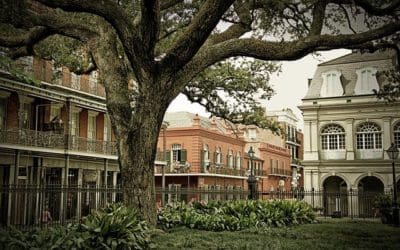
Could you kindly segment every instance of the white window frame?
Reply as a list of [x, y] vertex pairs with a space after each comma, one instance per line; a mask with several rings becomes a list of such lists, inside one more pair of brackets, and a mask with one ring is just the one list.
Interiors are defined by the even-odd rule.
[[337, 124], [329, 124], [325, 126], [324, 127], [321, 132], [321, 149], [325, 151], [330, 150], [344, 150], [345, 148], [345, 131], [343, 127]]
[[360, 124], [357, 128], [356, 137], [356, 146], [358, 150], [365, 150], [382, 149], [382, 132], [381, 127], [377, 124], [373, 122], [365, 122]]
[[397, 148], [400, 148], [400, 121], [398, 122], [396, 122], [398, 123], [394, 125], [393, 130], [393, 141]]

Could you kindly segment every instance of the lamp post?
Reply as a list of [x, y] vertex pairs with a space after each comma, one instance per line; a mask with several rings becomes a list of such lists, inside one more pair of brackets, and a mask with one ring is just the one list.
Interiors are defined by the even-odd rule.
[[250, 192], [249, 199], [254, 200], [256, 199], [256, 189], [257, 181], [255, 175], [254, 177], [253, 165], [253, 161], [255, 153], [252, 148], [251, 146], [248, 152], [248, 153], [250, 160], [250, 174], [247, 181], [248, 183], [248, 187], [250, 190]]
[[391, 145], [386, 151], [389, 157], [392, 161], [392, 167], [393, 187], [393, 221], [394, 225], [398, 227], [400, 223], [399, 222], [399, 209], [397, 201], [397, 187], [396, 178], [395, 165], [395, 161], [397, 158], [399, 154], [399, 151], [393, 142]]
[[[169, 123], [165, 121], [164, 120], [161, 126], [161, 127], [163, 131], [163, 159], [165, 162], [167, 158], [166, 153], [166, 130], [169, 125]], [[162, 167], [162, 184], [161, 201], [161, 205], [164, 206], [165, 204], [165, 187], [166, 183], [165, 178], [165, 166], [164, 164], [160, 167]]]

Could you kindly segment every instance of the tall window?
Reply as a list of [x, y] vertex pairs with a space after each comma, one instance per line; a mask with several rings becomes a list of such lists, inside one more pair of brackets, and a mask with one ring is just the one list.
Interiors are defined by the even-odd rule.
[[400, 148], [400, 122], [398, 122], [394, 127], [394, 142], [397, 148]]
[[221, 148], [219, 147], [217, 147], [215, 154], [215, 162], [218, 166], [219, 165], [222, 163], [222, 159]]
[[72, 112], [71, 119], [71, 135], [75, 136], [79, 136], [79, 112]]
[[321, 134], [322, 146], [322, 150], [333, 150], [344, 149], [345, 147], [345, 133], [344, 129], [340, 126], [335, 124], [329, 124], [322, 130]]
[[204, 144], [203, 149], [204, 153], [203, 154], [204, 159], [203, 157], [204, 162], [209, 162], [210, 157], [209, 156], [209, 148], [207, 144]]
[[53, 105], [51, 105], [50, 112], [50, 120], [51, 122], [54, 118], [58, 117], [56, 118], [61, 118], [61, 106], [57, 104]]
[[240, 152], [237, 152], [236, 157], [236, 168], [239, 169], [241, 168], [241, 157]]
[[90, 75], [89, 76], [89, 92], [93, 94], [97, 94], [97, 86], [98, 72], [96, 71], [92, 71]]
[[381, 149], [382, 147], [382, 133], [380, 127], [376, 124], [371, 122], [367, 122], [362, 124], [357, 128], [357, 149]]
[[181, 159], [181, 154], [182, 146], [179, 144], [173, 144], [172, 147], [172, 161], [175, 162], [179, 161], [180, 163]]
[[228, 167], [233, 168], [234, 162], [234, 158], [232, 150], [230, 150], [228, 154]]
[[356, 85], [354, 90], [356, 95], [357, 94], [371, 94], [373, 93], [373, 89], [379, 90], [379, 86], [376, 78], [376, 74], [377, 70], [373, 68], [364, 68], [356, 71], [357, 75], [357, 80]]
[[96, 139], [96, 116], [94, 115], [89, 115], [88, 118], [88, 139]]
[[103, 141], [111, 141], [111, 123], [110, 119], [108, 115], [104, 115], [104, 124], [103, 137]]
[[331, 71], [322, 74], [323, 82], [321, 87], [320, 94], [323, 97], [339, 96], [343, 95], [343, 89], [340, 78], [341, 74], [341, 72], [337, 71]]

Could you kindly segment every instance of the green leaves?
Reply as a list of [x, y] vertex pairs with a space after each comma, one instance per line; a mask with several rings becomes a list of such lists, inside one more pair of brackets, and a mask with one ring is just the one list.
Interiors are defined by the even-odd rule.
[[165, 228], [171, 228], [180, 226], [184, 226], [190, 228], [214, 231], [236, 231], [254, 227], [269, 227], [273, 226], [278, 227], [301, 224], [310, 223], [315, 222], [315, 216], [311, 206], [304, 202], [283, 200], [265, 201], [256, 201], [242, 200], [240, 201], [212, 201], [207, 204], [195, 203], [191, 204], [177, 203], [172, 205], [168, 205], [159, 212], [158, 217], [159, 225]]
[[119, 204], [112, 204], [105, 208], [92, 212], [89, 216], [84, 219], [82, 224], [74, 225], [69, 225], [65, 227], [51, 227], [44, 230], [37, 228], [31, 231], [25, 232], [12, 228], [6, 230], [0, 231], [0, 249], [4, 249], [8, 248], [13, 249], [146, 249], [150, 248], [150, 234], [147, 226], [144, 221], [139, 220], [136, 211], [123, 205]]
[[278, 124], [265, 117], [265, 110], [260, 103], [261, 100], [267, 100], [275, 93], [269, 82], [270, 75], [280, 71], [280, 65], [272, 62], [267, 62], [258, 60], [241, 58], [234, 59], [220, 62], [208, 68], [201, 73], [187, 85], [183, 91], [190, 101], [199, 103], [214, 115], [225, 119], [231, 122], [245, 124], [245, 125], [254, 124], [262, 128], [267, 128], [279, 134], [279, 129]]

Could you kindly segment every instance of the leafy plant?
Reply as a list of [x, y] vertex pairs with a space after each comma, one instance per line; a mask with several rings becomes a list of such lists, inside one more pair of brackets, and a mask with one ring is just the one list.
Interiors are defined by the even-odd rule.
[[73, 225], [71, 224], [65, 227], [51, 227], [44, 229], [36, 228], [30, 231], [25, 232], [14, 228], [0, 229], [0, 249], [74, 249], [133, 249], [147, 249], [151, 247], [150, 242], [150, 233], [145, 223], [138, 218], [136, 211], [121, 204], [112, 204], [105, 208], [92, 211], [92, 214], [85, 218], [82, 224]]
[[183, 203], [177, 203], [167, 206], [160, 211], [158, 215], [158, 221], [160, 226], [166, 228], [171, 228], [179, 226], [183, 226], [191, 228], [214, 231], [236, 231], [254, 227], [266, 227], [275, 226], [277, 227], [315, 222], [315, 216], [311, 207], [307, 203], [296, 201], [283, 201], [279, 200], [269, 201], [242, 201], [212, 201], [206, 204], [196, 202], [190, 205]]
[[374, 202], [374, 207], [377, 211], [381, 217], [382, 224], [383, 223], [391, 223], [393, 220], [393, 213], [392, 202], [392, 198], [390, 195], [386, 194], [382, 194], [380, 195], [375, 197]]

